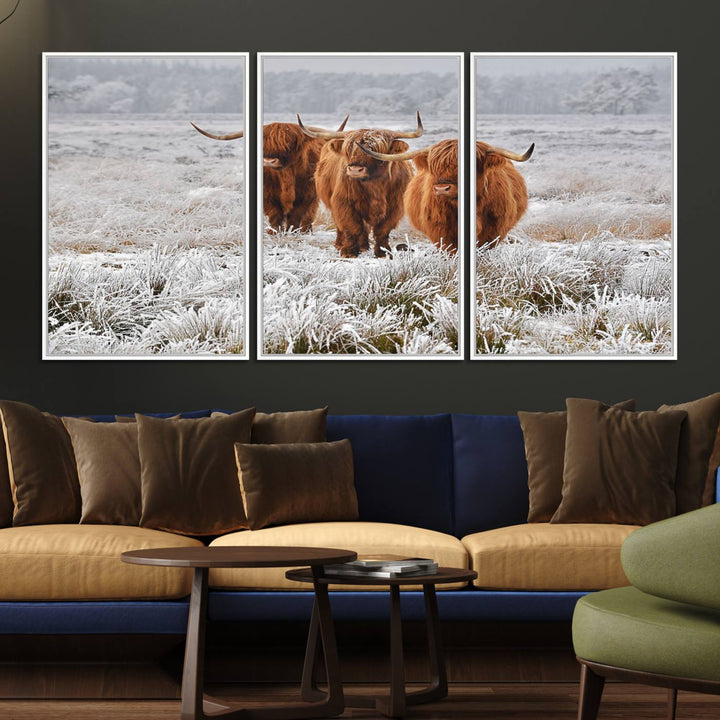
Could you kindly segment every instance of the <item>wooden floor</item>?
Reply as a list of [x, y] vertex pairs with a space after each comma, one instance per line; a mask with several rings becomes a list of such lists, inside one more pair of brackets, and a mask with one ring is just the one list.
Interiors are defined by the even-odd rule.
[[[451, 684], [450, 696], [442, 702], [411, 708], [407, 717], [422, 720], [505, 720], [575, 720], [577, 709], [577, 685], [565, 683], [483, 683], [465, 684]], [[6, 720], [180, 720], [180, 701], [81, 701], [1, 700], [0, 718]], [[612, 683], [606, 685], [599, 720], [624, 718], [638, 720], [649, 718], [665, 720], [666, 691], [641, 686]], [[296, 686], [264, 686], [242, 686], [242, 696], [237, 686], [214, 689], [216, 696], [245, 702], [249, 705], [296, 700]], [[720, 698], [706, 695], [680, 693], [677, 719], [682, 720], [720, 718]], [[374, 711], [348, 709], [341, 718], [382, 718]], [[346, 688], [354, 692], [371, 693], [381, 690], [378, 686], [361, 685]]]

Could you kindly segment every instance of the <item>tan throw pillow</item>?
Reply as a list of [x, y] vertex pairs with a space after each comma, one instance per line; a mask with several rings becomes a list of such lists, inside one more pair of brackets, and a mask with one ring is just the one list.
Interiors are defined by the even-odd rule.
[[592, 400], [568, 398], [566, 404], [568, 412], [563, 481], [562, 502], [550, 522], [557, 523], [607, 523], [645, 525], [671, 516], [675, 513], [675, 496], [674, 489], [680, 432], [687, 413], [683, 411], [653, 412], [631, 412], [607, 406]]
[[63, 421], [72, 441], [79, 479], [82, 504], [81, 524], [138, 525], [140, 519], [141, 499], [140, 464], [138, 448], [138, 432], [136, 423], [93, 423], [78, 419], [64, 417]]
[[137, 415], [138, 443], [141, 468], [141, 489], [142, 501], [141, 526], [189, 535], [216, 535], [247, 527], [239, 485], [234, 454], [234, 443], [249, 443], [255, 409], [251, 408], [222, 418], [178, 419], [162, 419]]
[[[521, 411], [517, 413], [523, 432], [528, 472], [529, 504], [528, 523], [549, 522], [562, 500], [563, 475], [566, 431], [567, 431], [567, 411], [543, 412], [529, 412]], [[613, 406], [624, 410], [635, 411], [635, 399], [629, 399]]]
[[675, 490], [678, 515], [702, 507], [711, 456], [720, 421], [720, 393], [717, 393], [697, 400], [676, 405], [662, 405], [657, 411], [661, 413], [676, 411], [684, 411], [688, 414], [680, 434], [678, 462]]
[[250, 529], [255, 530], [272, 525], [330, 521], [358, 520], [358, 505], [354, 482], [353, 457], [350, 440], [346, 439], [334, 442], [261, 445], [236, 443], [235, 451], [244, 507]]
[[[266, 444], [291, 443], [306, 443], [325, 442], [327, 438], [326, 431], [328, 407], [313, 410], [266, 413], [258, 412], [254, 419], [251, 436], [251, 443]], [[212, 418], [225, 416], [226, 412], [216, 411], [211, 414]]]
[[14, 506], [13, 525], [17, 526], [39, 524], [78, 523], [81, 505], [79, 484], [71, 441], [60, 418], [42, 412], [27, 404], [11, 401], [0, 401], [0, 415], [6, 447], [8, 468]]

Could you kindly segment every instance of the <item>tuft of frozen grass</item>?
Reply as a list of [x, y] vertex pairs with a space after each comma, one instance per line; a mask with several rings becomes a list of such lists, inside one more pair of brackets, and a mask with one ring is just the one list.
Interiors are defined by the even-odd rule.
[[478, 353], [517, 355], [552, 354], [605, 355], [669, 354], [672, 348], [672, 266], [668, 243], [652, 247], [603, 235], [577, 244], [534, 241], [516, 236], [513, 243], [477, 249], [477, 273], [476, 348]]
[[110, 263], [105, 253], [79, 254], [72, 252], [54, 255], [48, 277], [48, 347], [50, 355], [154, 355], [233, 354], [242, 352], [244, 316], [242, 249], [165, 247], [152, 247], [113, 255]]
[[415, 355], [457, 354], [459, 333], [458, 284], [458, 260], [426, 243], [419, 243], [410, 252], [395, 252], [393, 259], [375, 259], [369, 252], [354, 260], [341, 260], [333, 248], [318, 246], [312, 237], [294, 234], [292, 243], [283, 235], [267, 235], [263, 263], [264, 354], [392, 354]]

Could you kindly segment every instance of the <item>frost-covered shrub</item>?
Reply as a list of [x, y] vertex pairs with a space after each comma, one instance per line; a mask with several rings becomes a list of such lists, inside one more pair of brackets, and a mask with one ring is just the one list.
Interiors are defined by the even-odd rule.
[[668, 354], [672, 346], [672, 264], [667, 242], [659, 247], [618, 239], [605, 233], [594, 239], [575, 244], [538, 242], [516, 235], [512, 243], [478, 249], [476, 271], [477, 308], [476, 315], [476, 349], [478, 353], [518, 355], [547, 354], [610, 355]]
[[292, 243], [283, 235], [266, 236], [263, 269], [263, 302], [264, 354], [405, 354], [412, 355], [457, 354], [459, 337], [458, 280], [458, 258], [436, 250], [427, 242], [408, 252], [396, 252], [393, 259], [376, 259], [369, 254], [348, 261], [339, 258], [333, 248], [313, 246], [309, 237], [295, 235]]

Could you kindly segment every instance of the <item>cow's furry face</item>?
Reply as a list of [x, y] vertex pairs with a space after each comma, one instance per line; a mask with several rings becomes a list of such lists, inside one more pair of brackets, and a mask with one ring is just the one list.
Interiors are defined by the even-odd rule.
[[408, 144], [401, 140], [396, 139], [391, 131], [372, 129], [366, 129], [348, 132], [344, 138], [330, 141], [329, 145], [331, 150], [342, 157], [345, 165], [345, 176], [354, 180], [367, 181], [386, 175], [389, 171], [390, 163], [370, 157], [357, 144], [361, 143], [366, 147], [377, 152], [394, 154], [404, 152], [409, 148]]
[[436, 144], [429, 149], [427, 155], [423, 154], [415, 158], [416, 166], [419, 170], [426, 169], [433, 178], [433, 192], [437, 197], [458, 198], [458, 142], [454, 140], [445, 140]]
[[492, 152], [488, 152], [491, 146], [481, 141], [476, 141], [476, 171], [478, 179], [484, 172], [486, 167], [495, 166], [503, 166], [511, 164], [509, 160], [501, 155]]
[[263, 165], [264, 169], [278, 170], [292, 164], [296, 158], [302, 146], [308, 139], [297, 125], [289, 123], [272, 123], [264, 126], [263, 131]]

